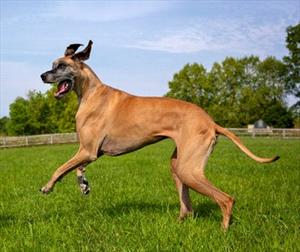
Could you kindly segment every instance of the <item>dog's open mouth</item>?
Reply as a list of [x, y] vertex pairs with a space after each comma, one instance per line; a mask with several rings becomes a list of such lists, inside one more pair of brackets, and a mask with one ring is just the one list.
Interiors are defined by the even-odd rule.
[[59, 99], [63, 97], [65, 95], [70, 91], [71, 91], [73, 86], [72, 81], [67, 79], [68, 80], [64, 80], [60, 82], [59, 83], [57, 87], [57, 91], [54, 94], [55, 98]]

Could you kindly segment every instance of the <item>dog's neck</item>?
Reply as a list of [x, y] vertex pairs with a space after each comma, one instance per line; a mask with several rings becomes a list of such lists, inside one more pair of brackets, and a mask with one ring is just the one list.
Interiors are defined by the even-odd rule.
[[96, 88], [100, 88], [105, 86], [102, 82], [94, 72], [88, 65], [84, 64], [83, 63], [83, 68], [82, 70], [84, 74], [83, 76], [79, 77], [79, 80], [77, 80], [75, 85], [74, 90], [78, 98], [79, 103], [80, 105], [81, 101], [88, 98]]

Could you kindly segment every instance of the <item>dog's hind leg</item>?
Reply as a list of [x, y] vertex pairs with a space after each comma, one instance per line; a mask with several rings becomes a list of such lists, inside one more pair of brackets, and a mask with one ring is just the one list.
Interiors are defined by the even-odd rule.
[[198, 138], [194, 138], [182, 147], [186, 147], [180, 149], [185, 151], [178, 153], [180, 160], [178, 160], [178, 166], [176, 170], [176, 174], [182, 182], [199, 193], [203, 195], [207, 196], [216, 202], [220, 207], [222, 211], [223, 217], [222, 225], [224, 229], [228, 228], [231, 216], [234, 199], [229, 195], [223, 192], [214, 186], [205, 178], [204, 173], [204, 168], [206, 164], [208, 157], [211, 152], [216, 138], [208, 135]]
[[195, 174], [191, 175], [193, 176], [188, 176], [182, 175], [181, 179], [196, 191], [206, 196], [207, 196], [213, 200], [218, 204], [222, 211], [223, 216], [222, 225], [222, 226], [225, 230], [228, 229], [232, 212], [232, 208], [234, 203], [234, 199], [230, 196], [212, 185], [207, 179]]
[[180, 220], [184, 219], [187, 215], [192, 213], [193, 211], [192, 206], [190, 201], [189, 192], [189, 187], [182, 183], [181, 181], [176, 174], [177, 156], [177, 148], [176, 148], [173, 153], [172, 157], [171, 158], [171, 170], [172, 176], [174, 180], [178, 193], [180, 202], [180, 211], [179, 218]]
[[83, 165], [81, 166], [76, 169], [77, 179], [81, 192], [81, 193], [85, 195], [89, 193], [90, 191], [90, 189], [88, 181], [86, 178], [85, 173], [85, 166], [87, 165]]

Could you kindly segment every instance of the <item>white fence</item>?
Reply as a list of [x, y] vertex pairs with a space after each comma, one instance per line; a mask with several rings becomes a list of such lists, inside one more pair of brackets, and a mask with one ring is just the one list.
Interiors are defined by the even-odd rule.
[[239, 136], [243, 136], [258, 137], [262, 136], [266, 137], [283, 138], [289, 138], [300, 139], [300, 129], [293, 129], [275, 128], [271, 128], [261, 129], [255, 128], [257, 129], [239, 128], [229, 128], [227, 129], [231, 131], [234, 133]]
[[[78, 142], [77, 135], [76, 133], [63, 133], [59, 134], [52, 134], [38, 135], [26, 136], [4, 137], [0, 137], [0, 148], [17, 147], [27, 146], [42, 145], [60, 144], [67, 143], [74, 143]], [[288, 139], [288, 138], [292, 139], [296, 139], [300, 140], [300, 129], [279, 129], [275, 128], [271, 129], [256, 129], [250, 130], [246, 128], [229, 128], [230, 131], [234, 132], [237, 136], [254, 137], [270, 137]]]
[[0, 137], [0, 148], [13, 147], [31, 146], [38, 145], [62, 144], [65, 143], [75, 143], [78, 141], [77, 138], [77, 134], [75, 133], [61, 133], [59, 134], [48, 134], [40, 135], [22, 136], [4, 137]]

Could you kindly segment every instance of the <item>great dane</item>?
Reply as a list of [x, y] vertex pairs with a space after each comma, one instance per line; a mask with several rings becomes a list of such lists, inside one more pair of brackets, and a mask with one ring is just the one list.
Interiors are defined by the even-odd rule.
[[47, 184], [40, 190], [44, 193], [49, 193], [53, 188], [56, 182], [71, 170], [76, 169], [79, 183], [83, 193], [89, 193], [89, 187], [84, 175], [85, 166], [103, 155], [115, 156], [131, 152], [169, 137], [175, 142], [176, 147], [171, 158], [171, 172], [178, 191], [180, 202], [180, 220], [193, 212], [189, 196], [189, 188], [212, 199], [220, 206], [223, 216], [222, 225], [224, 229], [228, 228], [234, 202], [233, 197], [221, 191], [210, 183], [205, 177], [204, 168], [216, 142], [216, 138], [220, 134], [226, 136], [251, 158], [260, 163], [268, 163], [278, 160], [278, 156], [271, 158], [262, 158], [255, 155], [243, 145], [239, 138], [229, 131], [216, 124], [208, 114], [198, 106], [184, 101], [162, 97], [141, 97], [132, 95], [104, 84], [84, 61], [89, 58], [93, 42], [89, 41], [87, 47], [81, 51], [76, 53], [81, 44], [72, 44], [68, 46], [63, 56], [54, 61], [52, 69], [41, 75], [43, 82], [52, 84], [57, 83], [57, 91], [54, 96], [59, 99], [63, 97], [72, 90], [76, 92], [79, 102], [79, 106], [76, 116], [76, 129], [80, 145], [78, 152], [68, 161], [56, 170]]

